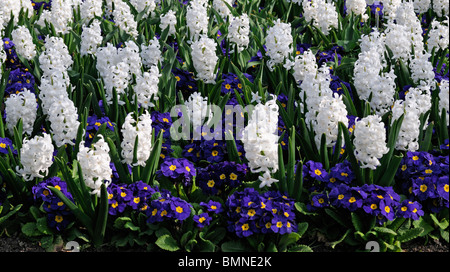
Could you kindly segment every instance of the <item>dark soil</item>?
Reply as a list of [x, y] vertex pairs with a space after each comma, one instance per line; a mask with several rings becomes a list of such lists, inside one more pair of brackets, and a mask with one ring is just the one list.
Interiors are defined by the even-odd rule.
[[422, 239], [416, 239], [410, 242], [402, 244], [402, 248], [403, 248], [405, 252], [450, 252], [449, 244], [441, 241], [439, 240], [428, 239], [428, 241], [427, 242], [424, 238]]
[[1, 236], [0, 239], [0, 252], [45, 252], [45, 251], [39, 244], [39, 242], [34, 242], [29, 240], [24, 237], [14, 234], [9, 237], [5, 235]]

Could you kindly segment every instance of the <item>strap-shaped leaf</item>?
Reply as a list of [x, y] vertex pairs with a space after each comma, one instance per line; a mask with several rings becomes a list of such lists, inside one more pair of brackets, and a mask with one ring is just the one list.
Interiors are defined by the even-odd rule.
[[76, 217], [88, 231], [91, 235], [94, 233], [93, 224], [92, 219], [88, 216], [76, 205], [70, 200], [58, 189], [54, 187], [50, 186], [47, 187], [56, 195], [56, 196], [60, 198], [63, 202], [72, 212]]
[[108, 204], [108, 193], [105, 186], [104, 182], [101, 186], [101, 191], [99, 204], [97, 207], [96, 214], [96, 218], [94, 234], [94, 245], [96, 246], [100, 246], [103, 242], [105, 234], [107, 222], [109, 205]]

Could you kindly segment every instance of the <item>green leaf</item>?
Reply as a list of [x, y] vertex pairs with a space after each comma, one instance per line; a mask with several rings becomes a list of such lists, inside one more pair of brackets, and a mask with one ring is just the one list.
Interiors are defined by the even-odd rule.
[[351, 218], [353, 225], [354, 226], [356, 231], [364, 232], [364, 225], [361, 219], [358, 215], [357, 213], [353, 212], [351, 214]]
[[338, 223], [344, 227], [349, 228], [349, 225], [347, 224], [347, 220], [346, 220], [339, 215], [338, 213], [331, 209], [325, 209], [325, 212], [331, 217]]
[[445, 218], [443, 218], [440, 222], [434, 214], [430, 214], [430, 216], [433, 221], [440, 229], [444, 229], [448, 228], [449, 224], [448, 220]]
[[158, 138], [153, 145], [153, 147], [150, 155], [143, 170], [142, 172], [141, 170], [141, 180], [146, 183], [153, 182], [154, 177], [157, 170], [160, 157], [163, 139], [163, 135], [161, 131], [160, 131], [157, 138]]
[[[17, 213], [19, 209], [24, 205], [22, 204], [20, 204], [16, 206], [4, 216], [2, 217], [0, 217], [0, 225], [4, 222], [10, 217], [16, 213]], [[0, 207], [2, 207], [1, 205]]]
[[141, 228], [135, 225], [131, 222], [126, 222], [124, 226], [124, 228], [128, 229], [132, 231], [139, 231], [140, 229]]
[[423, 228], [419, 227], [418, 228], [414, 228], [404, 231], [398, 236], [398, 240], [401, 242], [406, 242], [416, 238], [420, 236], [420, 235], [424, 230]]
[[313, 252], [313, 251], [309, 246], [305, 245], [299, 245], [292, 247], [288, 249], [288, 252]]
[[384, 227], [374, 227], [373, 230], [379, 233], [388, 234], [388, 235], [397, 236], [397, 233], [391, 229]]
[[344, 241], [344, 240], [348, 235], [349, 234], [350, 234], [352, 230], [350, 229], [348, 229], [342, 237], [338, 240], [331, 243], [330, 242], [330, 246], [334, 249], [336, 245], [337, 245], [343, 241]]
[[247, 252], [249, 251], [248, 247], [245, 246], [242, 240], [233, 240], [223, 243], [221, 246], [222, 251], [225, 252]]
[[53, 243], [54, 239], [53, 235], [45, 235], [47, 236], [43, 236], [40, 240], [40, 246], [48, 251], [54, 251]]
[[52, 230], [48, 227], [47, 223], [47, 219], [46, 217], [42, 217], [37, 220], [36, 226], [39, 231], [44, 234], [49, 235], [53, 234]]
[[22, 231], [25, 235], [30, 237], [42, 235], [43, 234], [39, 231], [35, 222], [29, 222], [25, 224], [24, 224], [21, 229]]
[[414, 221], [413, 223], [414, 227], [420, 227], [424, 229], [424, 232], [419, 236], [425, 236], [429, 233], [433, 231], [434, 231], [435, 228], [426, 220], [425, 221], [425, 217], [420, 217], [419, 219]]
[[119, 229], [123, 229], [125, 225], [127, 222], [131, 222], [133, 220], [129, 217], [119, 217], [114, 221], [113, 226], [113, 227]]
[[49, 189], [64, 202], [64, 203], [74, 214], [77, 218], [90, 233], [92, 236], [93, 232], [93, 223], [91, 218], [81, 211], [79, 207], [76, 205], [70, 200], [58, 189], [54, 187], [50, 186], [48, 186]]
[[440, 233], [442, 238], [448, 243], [449, 243], [449, 231], [447, 230], [440, 229]]
[[306, 232], [308, 228], [309, 224], [306, 222], [302, 222], [297, 225], [297, 234], [300, 234], [298, 235], [303, 236]]
[[298, 233], [292, 232], [293, 233], [286, 234], [282, 236], [279, 243], [278, 244], [278, 250], [282, 252], [286, 251], [289, 246], [296, 243], [300, 238], [301, 237]]
[[315, 213], [309, 212], [307, 208], [305, 203], [301, 202], [296, 202], [294, 205], [297, 211], [305, 215], [313, 216], [314, 215], [318, 215], [318, 213]]
[[108, 193], [106, 187], [104, 183], [102, 183], [100, 190], [101, 190], [99, 206], [98, 204], [97, 208], [96, 219], [94, 235], [93, 240], [94, 238], [94, 245], [96, 246], [100, 246], [103, 242], [103, 240], [105, 235], [108, 213]]
[[357, 183], [361, 185], [364, 184], [362, 173], [357, 160], [354, 154], [353, 143], [350, 138], [349, 132], [347, 128], [344, 124], [340, 122], [339, 125], [341, 128], [344, 136], [346, 153], [350, 162], [352, 166], [352, 170], [354, 171], [356, 177]]
[[178, 245], [176, 240], [171, 236], [167, 234], [160, 236], [155, 243], [158, 246], [162, 249], [164, 250], [171, 251], [176, 251], [180, 249]]

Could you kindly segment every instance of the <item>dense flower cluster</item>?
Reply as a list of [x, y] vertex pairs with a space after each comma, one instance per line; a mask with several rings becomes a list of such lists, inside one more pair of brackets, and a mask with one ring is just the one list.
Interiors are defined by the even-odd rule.
[[213, 39], [209, 38], [205, 35], [201, 35], [199, 39], [191, 44], [192, 55], [192, 59], [194, 67], [197, 73], [197, 78], [202, 80], [206, 83], [215, 83], [215, 70], [218, 58], [215, 52], [217, 45]]
[[144, 213], [148, 216], [147, 222], [151, 224], [168, 220], [173, 221], [178, 220], [182, 221], [189, 217], [191, 212], [191, 205], [185, 201], [171, 195], [169, 191], [156, 187], [152, 187], [141, 181], [130, 184], [112, 184], [108, 187], [109, 215], [118, 216], [128, 211], [136, 211]]
[[28, 28], [24, 26], [19, 26], [14, 30], [12, 31], [11, 36], [12, 34], [12, 39], [15, 45], [16, 50], [18, 54], [29, 60], [33, 59], [36, 55], [36, 46], [34, 45], [32, 37]]
[[105, 116], [103, 117], [98, 117], [94, 113], [94, 115], [88, 117], [87, 120], [85, 135], [85, 146], [89, 147], [90, 146], [92, 142], [94, 137], [102, 124], [106, 123], [106, 128], [111, 131], [114, 131], [115, 127], [115, 125], [111, 122], [109, 118]]
[[207, 34], [208, 26], [208, 17], [207, 10], [209, 6], [208, 1], [204, 0], [190, 0], [186, 12], [186, 24], [189, 30], [191, 41], [195, 41], [199, 39], [201, 34]]
[[193, 219], [197, 224], [197, 227], [202, 228], [209, 225], [214, 217], [223, 212], [224, 210], [221, 203], [216, 201], [210, 200], [208, 203], [202, 202], [199, 204], [206, 209], [206, 212], [194, 216]]
[[181, 183], [185, 186], [190, 185], [193, 179], [196, 175], [196, 170], [193, 164], [188, 160], [184, 158], [178, 158], [166, 157], [160, 166], [160, 170], [157, 171], [157, 175], [161, 177], [162, 176], [166, 177], [172, 181]]
[[123, 125], [121, 130], [123, 137], [123, 139], [121, 143], [123, 162], [132, 165], [134, 160], [135, 144], [136, 138], [138, 138], [138, 143], [136, 153], [136, 165], [145, 166], [147, 160], [150, 155], [152, 148], [151, 142], [152, 136], [152, 119], [149, 113], [146, 112], [137, 118], [133, 118], [133, 113], [129, 113], [126, 117]]
[[47, 213], [47, 222], [48, 226], [57, 230], [58, 231], [62, 231], [67, 228], [68, 225], [73, 222], [75, 218], [73, 214], [64, 202], [52, 192], [48, 189], [48, 185], [54, 187], [62, 192], [64, 196], [68, 198], [69, 200], [74, 201], [72, 196], [70, 192], [68, 191], [66, 182], [62, 180], [58, 177], [52, 177], [41, 182], [34, 186], [33, 185], [32, 191], [34, 200], [38, 205], [42, 205], [43, 210]]
[[306, 21], [311, 23], [322, 31], [326, 36], [332, 28], [338, 28], [338, 14], [336, 11], [335, 2], [330, 2], [323, 0], [315, 0], [313, 1], [302, 1], [302, 4]]
[[86, 186], [92, 189], [91, 193], [99, 196], [100, 194], [101, 185], [103, 184], [107, 187], [111, 183], [112, 171], [110, 167], [110, 161], [109, 150], [108, 144], [104, 140], [103, 135], [99, 135], [99, 140], [91, 145], [91, 147], [86, 147], [82, 140], [79, 147], [79, 151], [77, 155], [77, 159], [79, 162], [83, 172], [83, 178]]
[[49, 167], [53, 164], [53, 155], [54, 147], [52, 143], [52, 140], [49, 134], [45, 134], [42, 136], [36, 136], [31, 139], [24, 139], [22, 146], [20, 150], [20, 162], [22, 165], [21, 169], [18, 165], [16, 170], [18, 174], [22, 176], [24, 180], [29, 181], [36, 177], [39, 178], [43, 178], [47, 175]]
[[160, 27], [163, 31], [168, 27], [169, 27], [168, 34], [171, 35], [175, 35], [176, 31], [175, 27], [177, 22], [176, 15], [176, 14], [173, 10], [169, 10], [166, 14], [162, 15], [161, 16], [161, 20]]
[[387, 187], [371, 184], [372, 185], [355, 186], [354, 183], [355, 176], [348, 161], [336, 164], [327, 172], [319, 162], [307, 161], [303, 167], [303, 172], [306, 188], [312, 192], [310, 202], [307, 206], [311, 210], [315, 211], [321, 208], [330, 207], [341, 208], [353, 212], [359, 211], [374, 217], [380, 225], [388, 220], [391, 221], [398, 217], [410, 218], [417, 220], [423, 213], [422, 205], [415, 201], [404, 201], [400, 204], [400, 196], [396, 193], [392, 187]]
[[280, 19], [274, 22], [274, 25], [267, 30], [266, 43], [266, 53], [270, 59], [267, 63], [269, 70], [273, 71], [275, 65], [284, 63], [285, 59], [289, 58], [292, 51], [293, 38], [291, 32], [291, 28], [290, 24], [282, 23]]
[[90, 25], [90, 26], [83, 25], [83, 29], [81, 37], [80, 53], [82, 56], [85, 55], [90, 54], [95, 55], [98, 47], [102, 42], [100, 23], [101, 22], [96, 19], [95, 20], [94, 19]]
[[228, 191], [239, 186], [245, 178], [247, 171], [247, 166], [244, 164], [239, 164], [234, 162], [224, 161], [219, 163], [214, 164], [210, 164], [205, 168], [197, 168], [198, 173], [196, 179], [197, 184], [201, 188], [203, 193], [213, 195], [220, 194], [226, 191]]
[[9, 152], [9, 150], [10, 148], [12, 153], [13, 151], [13, 154], [17, 154], [17, 150], [14, 149], [12, 141], [8, 138], [4, 138], [0, 137], [0, 153], [4, 154], [8, 154]]
[[381, 117], [374, 115], [370, 115], [363, 118], [355, 123], [355, 128], [353, 133], [355, 137], [353, 142], [355, 150], [354, 151], [356, 159], [360, 161], [362, 168], [369, 168], [374, 169], [380, 165], [379, 159], [390, 150], [386, 145], [386, 135], [384, 125], [381, 121]]
[[[242, 142], [244, 143], [245, 155], [248, 161], [249, 161], [248, 166], [252, 172], [264, 172], [267, 174], [276, 172], [278, 168], [278, 149], [277, 145], [278, 139], [277, 129], [278, 115], [278, 106], [275, 98], [263, 104], [259, 103], [253, 111], [247, 126], [244, 129]], [[271, 184], [276, 181], [275, 179], [260, 178], [262, 182], [260, 186], [271, 186]]]
[[449, 156], [438, 155], [434, 155], [427, 152], [419, 151], [415, 152], [407, 152], [406, 156], [403, 158], [399, 169], [396, 175], [402, 181], [401, 186], [404, 193], [408, 196], [411, 201], [414, 200], [419, 201], [425, 207], [433, 212], [438, 212], [445, 207], [449, 208]]
[[229, 196], [225, 204], [228, 221], [228, 230], [234, 233], [240, 238], [249, 236], [260, 233], [266, 234], [269, 233], [276, 233], [283, 234], [295, 232], [297, 228], [294, 211], [294, 202], [287, 196], [275, 191], [269, 191], [262, 194], [252, 188], [247, 188], [242, 191], [238, 191]]
[[228, 37], [229, 41], [237, 45], [237, 51], [240, 52], [244, 49], [248, 47], [249, 41], [249, 32], [250, 32], [248, 15], [245, 13], [237, 17], [234, 17], [230, 20], [230, 24], [228, 28], [228, 33], [229, 31]]
[[23, 133], [31, 135], [33, 130], [33, 125], [35, 121], [37, 114], [37, 107], [38, 107], [35, 94], [26, 89], [18, 94], [12, 94], [5, 102], [6, 125], [11, 135], [15, 134], [14, 133], [14, 128], [19, 120], [22, 119], [23, 127]]

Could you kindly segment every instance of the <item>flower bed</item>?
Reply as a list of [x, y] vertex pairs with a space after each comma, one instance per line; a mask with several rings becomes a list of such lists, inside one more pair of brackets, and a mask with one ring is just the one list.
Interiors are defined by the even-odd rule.
[[448, 1], [381, 2], [365, 0], [310, 1], [150, 0], [83, 0], [23, 1], [7, 0], [0, 7], [0, 111], [0, 235], [22, 234], [50, 251], [56, 245], [78, 243], [82, 247], [132, 248], [149, 251], [218, 251], [289, 252], [312, 251], [309, 240], [324, 239], [332, 249], [341, 244], [351, 250], [403, 251], [402, 244], [423, 238], [449, 243], [449, 42]]

